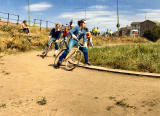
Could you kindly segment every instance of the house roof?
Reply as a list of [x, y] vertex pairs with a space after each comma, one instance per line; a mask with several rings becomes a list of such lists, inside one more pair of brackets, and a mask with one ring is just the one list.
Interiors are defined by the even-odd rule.
[[146, 21], [140, 22], [132, 22], [131, 25], [135, 25], [140, 24], [145, 22], [148, 21], [155, 23], [156, 25], [160, 25], [160, 22], [152, 20], [146, 20]]
[[152, 20], [147, 20], [141, 23], [148, 22], [146, 21], [152, 22], [158, 25], [160, 25], [160, 22]]
[[160, 22], [152, 20], [149, 20], [152, 22], [158, 25], [160, 25]]
[[128, 27], [123, 27], [119, 29], [121, 30], [130, 30], [131, 28], [131, 26], [126, 26]]
[[131, 25], [136, 25], [141, 23], [143, 22], [132, 22]]

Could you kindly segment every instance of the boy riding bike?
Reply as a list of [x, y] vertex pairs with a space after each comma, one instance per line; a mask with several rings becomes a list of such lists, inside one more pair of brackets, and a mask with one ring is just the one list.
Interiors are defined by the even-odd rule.
[[71, 37], [68, 44], [68, 47], [63, 53], [60, 57], [58, 62], [56, 66], [54, 67], [56, 68], [60, 68], [58, 67], [62, 64], [62, 60], [65, 59], [65, 58], [71, 50], [73, 46], [77, 46], [79, 45], [78, 42], [83, 36], [83, 39], [84, 47], [80, 47], [80, 49], [83, 53], [85, 58], [85, 64], [91, 65], [90, 64], [88, 61], [88, 52], [87, 43], [86, 32], [85, 28], [86, 26], [86, 22], [85, 20], [81, 20], [79, 21], [78, 22], [78, 26], [77, 26], [70, 30], [69, 35], [70, 33]]
[[41, 54], [43, 54], [42, 57], [43, 59], [46, 55], [47, 57], [47, 54], [49, 50], [49, 47], [50, 49], [53, 42], [55, 45], [55, 51], [54, 55], [55, 57], [58, 52], [59, 46], [58, 45], [58, 41], [61, 35], [60, 24], [57, 23], [55, 26], [57, 28], [53, 28], [50, 33], [49, 37], [50, 39], [45, 47], [44, 52]]

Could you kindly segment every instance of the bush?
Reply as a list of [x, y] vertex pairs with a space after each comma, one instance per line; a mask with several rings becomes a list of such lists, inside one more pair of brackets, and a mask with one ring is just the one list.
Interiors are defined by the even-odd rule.
[[155, 27], [151, 30], [149, 30], [145, 31], [143, 36], [145, 37], [149, 40], [155, 42], [160, 38], [160, 26], [157, 26]]

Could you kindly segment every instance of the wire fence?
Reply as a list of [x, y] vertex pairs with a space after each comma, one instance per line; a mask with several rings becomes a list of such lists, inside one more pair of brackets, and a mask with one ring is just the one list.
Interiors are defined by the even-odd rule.
[[[20, 15], [9, 13], [4, 12], [0, 12], [0, 25], [12, 25], [16, 26], [17, 24], [17, 26], [22, 22], [24, 21], [20, 19]], [[39, 19], [34, 19], [34, 20], [30, 22], [32, 26], [36, 26], [40, 28], [40, 32], [42, 29], [42, 27], [46, 28], [47, 32], [48, 30], [48, 28], [52, 26], [51, 25], [55, 24], [55, 23], [51, 21], [47, 21]]]
[[1, 18], [0, 22], [2, 23], [2, 19], [3, 21], [4, 19], [3, 24], [7, 24], [7, 25], [12, 22], [12, 24], [17, 24], [18, 25], [20, 20], [20, 16], [15, 14], [8, 13], [2, 12], [0, 12], [0, 20]]

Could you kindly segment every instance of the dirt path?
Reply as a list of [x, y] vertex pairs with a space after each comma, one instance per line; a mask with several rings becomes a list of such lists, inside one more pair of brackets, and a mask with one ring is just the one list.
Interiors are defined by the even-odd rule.
[[27, 53], [22, 53], [20, 54], [7, 56], [0, 59], [0, 116], [160, 116], [160, 79], [157, 79], [145, 77], [140, 77], [124, 75], [109, 73], [94, 71], [89, 70], [80, 68], [75, 69], [73, 72], [69, 72], [62, 69], [55, 69], [48, 65], [52, 64], [53, 60], [52, 53], [46, 59], [42, 59], [36, 55], [41, 52], [29, 52]]

